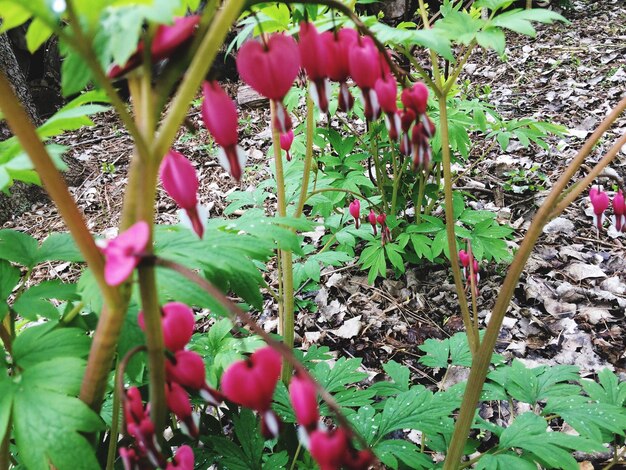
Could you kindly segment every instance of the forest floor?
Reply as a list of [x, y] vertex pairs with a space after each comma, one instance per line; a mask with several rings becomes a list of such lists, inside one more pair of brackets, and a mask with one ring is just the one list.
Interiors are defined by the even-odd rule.
[[[626, 3], [622, 0], [572, 1], [573, 8], [563, 12], [571, 24], [539, 25], [536, 39], [509, 35], [505, 62], [493, 53], [473, 52], [461, 78], [470, 82], [471, 93], [482, 94], [507, 119], [529, 117], [562, 125], [570, 131], [564, 137], [548, 138], [549, 152], [534, 146], [525, 149], [515, 140], [504, 153], [488, 139], [476, 136], [468, 162], [457, 167], [465, 172], [456, 185], [468, 189], [474, 208], [496, 211], [499, 221], [515, 228], [512, 249], [521, 241], [542, 198], [598, 124], [626, 92]], [[598, 237], [592, 225], [588, 199], [582, 197], [547, 227], [526, 267], [506, 317], [497, 348], [508, 358], [518, 358], [529, 364], [575, 364], [588, 376], [607, 366], [626, 379], [626, 263], [625, 238], [606, 230]], [[418, 363], [419, 345], [429, 338], [443, 338], [463, 329], [449, 268], [442, 265], [424, 264], [409, 267], [405, 276], [377, 281], [369, 286], [365, 273], [354, 267], [324, 271], [319, 289], [312, 295], [319, 311], [297, 313], [297, 338], [305, 348], [312, 344], [327, 345], [339, 354], [363, 358], [363, 367], [375, 377], [382, 363], [394, 358], [415, 372], [415, 380], [429, 385], [442, 379]], [[116, 234], [129, 159], [132, 152], [131, 141], [110, 112], [96, 117], [96, 126], [63, 136], [57, 143], [70, 146], [69, 155], [83, 162], [80, 184], [71, 188], [93, 232], [110, 238]], [[268, 109], [245, 111], [242, 144], [250, 153], [249, 165], [256, 167], [237, 185], [207, 152], [203, 133], [182, 133], [175, 147], [194, 160], [200, 175], [202, 204], [209, 206], [211, 217], [222, 216], [227, 203], [226, 196], [236, 189], [250, 189], [269, 176], [265, 155], [270, 142]], [[64, 225], [53, 205], [42, 203], [4, 226], [25, 231], [41, 239], [51, 232], [64, 230]], [[478, 310], [483, 323], [488, 318], [508, 266], [483, 264]], [[626, 179], [626, 147], [598, 182], [610, 191]], [[626, 130], [624, 115], [598, 144], [589, 159], [590, 168]], [[158, 196], [158, 223], [177, 224], [175, 204], [160, 190]], [[66, 279], [75, 274], [69, 264], [43, 266], [37, 276]], [[524, 170], [531, 189], [511, 188], [509, 171]], [[277, 314], [270, 298], [263, 316], [270, 320]], [[189, 119], [200, 127], [199, 107], [191, 112]], [[449, 375], [446, 380], [455, 382], [463, 378]]]

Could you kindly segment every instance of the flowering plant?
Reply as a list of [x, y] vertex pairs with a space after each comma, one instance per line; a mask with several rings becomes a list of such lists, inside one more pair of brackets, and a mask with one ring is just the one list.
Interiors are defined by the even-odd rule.
[[[471, 427], [488, 426], [473, 419], [502, 321], [516, 283], [544, 224], [584, 189], [582, 184], [559, 199], [596, 140], [626, 106], [624, 99], [592, 137], [547, 198], [511, 266], [484, 336], [479, 335], [477, 316], [471, 317], [465, 291], [478, 296], [478, 243], [471, 239], [466, 251], [457, 251], [447, 99], [470, 51], [480, 44], [504, 52], [504, 29], [533, 31], [530, 21], [553, 22], [559, 15], [535, 10], [498, 13], [508, 2], [475, 2], [490, 13], [484, 20], [453, 7], [441, 22], [431, 25], [426, 5], [420, 0], [423, 30], [406, 31], [364, 23], [351, 7], [334, 0], [298, 1], [287, 21], [298, 25], [298, 40], [283, 31], [248, 39], [237, 51], [237, 68], [242, 79], [270, 101], [277, 211], [274, 217], [254, 212], [224, 223], [208, 220], [197, 195], [200, 183], [190, 158], [176, 150], [176, 136], [196, 94], [201, 90], [203, 124], [219, 147], [218, 160], [236, 182], [245, 177], [246, 153], [239, 144], [237, 107], [219, 83], [205, 78], [232, 25], [245, 12], [257, 13], [257, 1], [208, 2], [198, 14], [183, 15], [199, 7], [199, 1], [157, 2], [63, 0], [54, 2], [5, 0], [0, 15], [5, 29], [33, 20], [28, 29], [32, 48], [53, 33], [58, 36], [66, 55], [63, 65], [64, 92], [70, 96], [92, 83], [107, 95], [88, 93], [38, 129], [28, 119], [4, 74], [0, 72], [0, 110], [16, 138], [2, 147], [4, 163], [25, 151], [62, 216], [71, 236], [50, 236], [41, 246], [25, 233], [2, 232], [2, 294], [9, 301], [0, 316], [3, 373], [0, 377], [0, 470], [19, 464], [31, 469], [115, 468], [116, 460], [127, 469], [190, 469], [215, 463], [226, 468], [251, 468], [319, 465], [322, 469], [365, 469], [379, 461], [397, 469], [399, 460], [415, 469], [435, 465], [427, 451], [445, 453], [445, 468], [459, 468]], [[384, 367], [392, 381], [366, 390], [345, 389], [363, 379], [356, 360], [339, 359], [331, 370], [326, 351], [310, 350], [305, 354], [294, 350], [294, 255], [304, 255], [297, 232], [311, 229], [307, 201], [317, 194], [336, 192], [351, 196], [345, 213], [383, 249], [398, 269], [399, 213], [414, 198], [414, 215], [436, 224], [424, 210], [424, 197], [434, 161], [442, 174], [446, 223], [440, 244], [446, 247], [467, 332], [441, 347], [450, 361], [472, 366], [462, 400], [460, 388], [437, 394], [409, 383], [409, 371], [391, 362]], [[90, 101], [109, 102], [135, 143], [118, 236], [97, 244], [52, 158], [53, 147], [44, 140], [77, 121], [58, 123], [78, 114], [82, 125], [90, 111], [75, 108]], [[617, 416], [580, 427], [580, 416], [548, 400], [546, 408], [581, 429], [579, 437], [545, 432], [545, 419], [528, 413], [507, 429], [488, 428], [500, 437], [499, 447], [478, 457], [499, 465], [573, 465], [564, 449], [600, 450], [603, 443], [623, 437], [623, 394], [608, 399], [602, 391], [589, 388], [586, 412]], [[373, 162], [368, 166], [372, 198], [361, 193], [361, 188], [314, 187], [313, 143], [315, 109], [362, 115]], [[78, 286], [49, 285], [60, 305], [24, 302], [25, 286], [33, 266], [49, 260], [84, 261], [87, 267]], [[294, 166], [303, 157], [299, 190], [288, 195], [282, 154], [293, 142], [294, 120], [286, 100], [302, 67], [308, 79], [304, 155], [292, 156]], [[262, 307], [261, 285], [278, 301], [280, 339], [270, 335], [226, 294], [235, 293], [257, 310]], [[155, 224], [155, 201], [158, 181], [181, 209], [181, 227], [160, 227]], [[207, 331], [198, 332], [194, 306], [244, 324], [248, 331], [232, 334], [234, 323], [218, 321]], [[506, 377], [543, 376], [545, 370], [524, 370], [515, 364], [489, 379], [512, 395]], [[280, 270], [278, 293], [272, 291], [257, 269], [273, 257]], [[402, 71], [381, 39], [385, 37], [410, 60], [421, 81]], [[431, 48], [433, 76], [429, 76], [409, 51], [415, 45]], [[440, 71], [436, 54], [453, 61], [452, 45], [460, 46], [462, 52], [448, 77]], [[421, 431], [421, 448], [390, 437], [405, 428]], [[122, 78], [128, 81], [132, 105], [130, 111], [113, 84]], [[594, 191], [594, 206], [598, 229], [609, 201]], [[401, 196], [402, 173], [418, 181], [411, 197]], [[321, 33], [313, 21], [320, 10], [336, 26]], [[616, 150], [593, 167], [592, 178], [614, 157]], [[623, 196], [612, 201], [616, 216], [623, 216]], [[44, 316], [49, 321], [23, 328], [20, 318], [35, 321]], [[547, 393], [529, 400], [535, 405], [551, 397]], [[467, 22], [473, 26], [472, 34], [456, 29]], [[463, 266], [468, 289], [464, 289], [459, 260]], [[371, 227], [360, 227], [364, 212]], [[26, 267], [25, 279], [13, 263]], [[519, 436], [528, 433], [535, 439], [530, 443]], [[605, 373], [604, 384], [618, 381]], [[386, 150], [378, 152], [384, 135]], [[349, 78], [360, 90], [349, 89]], [[437, 104], [429, 109], [429, 95]]]

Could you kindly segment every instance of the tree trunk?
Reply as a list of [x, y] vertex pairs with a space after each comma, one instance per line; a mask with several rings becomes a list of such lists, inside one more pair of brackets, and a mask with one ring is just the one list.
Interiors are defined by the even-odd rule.
[[13, 87], [17, 95], [34, 123], [39, 123], [38, 114], [24, 75], [19, 65], [12, 48], [7, 34], [0, 34], [0, 69], [6, 75]]

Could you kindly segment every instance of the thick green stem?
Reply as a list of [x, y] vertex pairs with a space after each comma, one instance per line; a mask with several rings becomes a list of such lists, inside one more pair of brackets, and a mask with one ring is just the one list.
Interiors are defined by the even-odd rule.
[[160, 436], [164, 428], [166, 419], [165, 378], [165, 359], [160, 307], [158, 303], [156, 285], [155, 271], [153, 265], [139, 268], [139, 278], [142, 309], [144, 315], [145, 331], [149, 365], [149, 374], [150, 414], [156, 430], [156, 435]]
[[113, 390], [112, 419], [110, 433], [110, 439], [107, 456], [106, 470], [113, 470], [117, 452], [117, 444], [120, 426], [120, 394], [121, 390], [117, 386], [118, 380], [118, 376], [120, 372], [119, 361], [118, 357], [118, 364], [116, 368], [116, 372]]
[[[282, 331], [284, 344], [289, 348], [293, 350], [295, 333], [294, 306], [293, 265], [293, 259], [291, 251], [287, 250], [280, 250], [279, 262], [281, 269], [281, 277], [279, 281], [282, 285], [282, 295], [281, 295], [283, 319], [283, 326]], [[286, 199], [284, 174], [280, 143], [280, 134], [276, 128], [272, 125], [272, 138], [274, 154], [275, 171], [277, 190], [277, 197], [278, 213], [281, 217], [285, 217], [287, 204]], [[282, 378], [286, 385], [291, 380], [292, 368], [288, 362], [283, 364]], [[271, 105], [271, 122], [273, 123], [275, 119], [276, 105], [272, 100]]]
[[458, 262], [453, 201], [451, 162], [448, 128], [446, 95], [436, 95], [439, 103], [440, 121], [440, 127], [442, 151], [442, 162], [444, 177], [444, 190], [446, 229], [450, 262], [462, 316], [468, 339], [469, 346], [473, 355], [478, 349], [479, 340], [471, 318], [463, 285], [460, 267]]
[[157, 137], [152, 147], [153, 153], [160, 159], [168, 151], [174, 140], [180, 126], [189, 110], [190, 104], [203, 80], [210, 68], [233, 23], [237, 18], [245, 4], [245, 0], [226, 0], [221, 9], [215, 15], [209, 29], [199, 45], [197, 52], [188, 69], [168, 112], [159, 129]]
[[423, 172], [420, 172], [419, 185], [417, 198], [414, 202], [415, 218], [415, 223], [420, 225], [422, 214], [422, 208], [425, 191], [426, 178]]
[[588, 139], [579, 152], [555, 184], [536, 214], [509, 269], [492, 311], [491, 317], [486, 332], [478, 350], [473, 359], [468, 382], [451, 442], [444, 465], [444, 470], [453, 470], [458, 468], [474, 417], [476, 409], [503, 320], [524, 267], [545, 225], [549, 219], [560, 196], [585, 160], [596, 143], [626, 107], [626, 98], [624, 98]]
[[308, 196], [308, 188], [310, 177], [313, 158], [313, 137], [315, 128], [314, 115], [314, 106], [309, 94], [307, 97], [306, 137], [306, 145], [302, 183], [299, 200], [294, 215], [296, 218], [301, 216]]

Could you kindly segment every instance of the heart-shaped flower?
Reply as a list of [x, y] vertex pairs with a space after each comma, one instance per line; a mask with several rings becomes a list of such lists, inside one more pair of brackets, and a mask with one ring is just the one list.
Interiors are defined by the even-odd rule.
[[404, 107], [413, 110], [416, 115], [420, 115], [426, 112], [429, 91], [425, 84], [421, 82], [417, 82], [410, 88], [405, 88], [400, 96]]
[[325, 114], [328, 110], [328, 97], [330, 92], [330, 88], [328, 80], [328, 56], [324, 41], [320, 34], [312, 23], [304, 21], [300, 23], [299, 40], [299, 48], [302, 65], [311, 83], [310, 90], [310, 94], [313, 101], [321, 110]]
[[267, 39], [265, 45], [255, 40], [247, 41], [239, 50], [236, 61], [238, 71], [242, 80], [262, 95], [274, 101], [281, 101], [292, 86], [300, 68], [301, 61], [298, 46], [293, 37], [283, 34], [272, 34]]
[[294, 139], [294, 133], [292, 128], [286, 133], [280, 134], [280, 139], [279, 137], [281, 149], [286, 152], [286, 157], [287, 161], [291, 161], [290, 149]]
[[613, 208], [615, 215], [615, 226], [617, 231], [623, 231], [626, 227], [626, 205], [624, 196], [620, 188], [615, 195], [612, 202]]
[[218, 161], [238, 182], [241, 177], [247, 158], [246, 154], [238, 144], [238, 113], [234, 102], [216, 81], [206, 82], [202, 86], [204, 98], [201, 111], [205, 126], [220, 147], [218, 154]]
[[349, 212], [351, 216], [355, 219], [355, 225], [358, 230], [360, 223], [360, 200], [356, 199], [350, 203], [349, 208]]
[[195, 462], [193, 451], [191, 447], [187, 445], [184, 445], [179, 447], [172, 461], [166, 465], [166, 470], [194, 470], [194, 466]]
[[281, 356], [272, 347], [264, 347], [254, 352], [248, 359], [233, 363], [224, 373], [221, 380], [221, 391], [231, 401], [240, 405], [262, 412], [269, 410], [276, 385], [279, 379], [281, 367]]
[[597, 229], [601, 231], [604, 220], [604, 213], [609, 206], [609, 198], [607, 194], [603, 192], [601, 188], [592, 187], [589, 193], [589, 197], [591, 201], [594, 213], [594, 223]]
[[289, 392], [290, 398], [296, 417], [298, 423], [304, 427], [307, 431], [311, 431], [317, 427], [319, 419], [319, 411], [317, 397], [317, 390], [315, 385], [311, 380], [297, 373], [291, 380], [289, 387]]
[[184, 350], [175, 352], [173, 360], [166, 361], [166, 371], [168, 379], [190, 389], [196, 390], [200, 390], [206, 387], [206, 383], [205, 376], [206, 374], [204, 362], [201, 356], [192, 351]]
[[321, 470], [336, 470], [340, 469], [345, 459], [349, 444], [347, 435], [342, 428], [338, 428], [330, 431], [319, 430], [313, 431], [310, 435], [310, 453], [319, 465]]
[[376, 82], [381, 76], [381, 65], [379, 52], [371, 37], [366, 36], [358, 39], [351, 47], [349, 53], [349, 60], [350, 74], [357, 85], [361, 89], [364, 106], [364, 113], [367, 120], [371, 121], [375, 120], [379, 116], [380, 108], [375, 90], [374, 89]]

